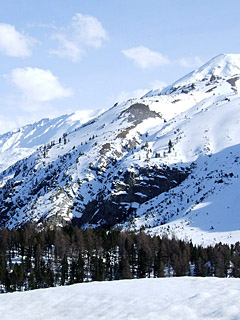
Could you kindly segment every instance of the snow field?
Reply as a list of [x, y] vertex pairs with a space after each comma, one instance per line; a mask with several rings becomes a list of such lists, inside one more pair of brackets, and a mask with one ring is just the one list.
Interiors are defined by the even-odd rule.
[[14, 293], [2, 294], [0, 297], [0, 311], [2, 320], [31, 320], [53, 320], [100, 319], [149, 320], [153, 319], [166, 320], [238, 320], [240, 317], [239, 297], [240, 293], [240, 279], [198, 278], [192, 278], [184, 277], [182, 278], [146, 279], [136, 280], [127, 280], [107, 282], [96, 282], [79, 284], [70, 286], [46, 289], [42, 289], [21, 293]]

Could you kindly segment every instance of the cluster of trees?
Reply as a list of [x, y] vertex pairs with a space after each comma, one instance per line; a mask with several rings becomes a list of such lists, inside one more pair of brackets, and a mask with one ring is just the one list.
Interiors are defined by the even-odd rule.
[[28, 225], [25, 229], [12, 230], [0, 229], [0, 288], [2, 292], [25, 290], [77, 283], [88, 281], [100, 281], [122, 279], [153, 277], [184, 276], [207, 276], [230, 277], [240, 277], [240, 243], [230, 246], [219, 243], [214, 247], [205, 248], [178, 240], [151, 236], [143, 232], [138, 233], [116, 230], [107, 231], [103, 230], [88, 229], [84, 231], [76, 227], [69, 226], [63, 228], [47, 229], [40, 232], [32, 225]]

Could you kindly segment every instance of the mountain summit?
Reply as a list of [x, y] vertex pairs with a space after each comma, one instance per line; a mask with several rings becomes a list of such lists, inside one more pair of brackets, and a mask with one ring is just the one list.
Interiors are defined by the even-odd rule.
[[[230, 243], [237, 241], [240, 235], [239, 193], [240, 147], [239, 143], [240, 129], [240, 101], [239, 90], [240, 68], [240, 55], [219, 55], [201, 67], [161, 91], [152, 91], [140, 99], [131, 99], [120, 104], [115, 104], [112, 108], [84, 123], [71, 116], [40, 122], [28, 128], [19, 129], [18, 133], [31, 149], [19, 149], [19, 144], [12, 143], [16, 133], [8, 133], [0, 137], [2, 145], [0, 181], [0, 225], [8, 227], [19, 227], [31, 221], [42, 227], [49, 225], [63, 225], [71, 223], [85, 228], [89, 226], [109, 228], [119, 226], [129, 229], [139, 230], [144, 229], [152, 233], [177, 237], [206, 245], [220, 241]], [[10, 153], [12, 155], [11, 162], [7, 162]], [[44, 144], [32, 143], [45, 140]], [[46, 139], [46, 132], [52, 133]], [[16, 151], [17, 155], [14, 162], [13, 156]]]
[[173, 84], [173, 86], [177, 84], [181, 84], [194, 83], [200, 81], [204, 81], [209, 80], [213, 77], [220, 79], [228, 78], [229, 77], [240, 74], [240, 54], [220, 54], [212, 59], [208, 62], [199, 68], [182, 78]]
[[[203, 82], [205, 86], [206, 83], [217, 81], [224, 79], [232, 78], [232, 77], [236, 76], [235, 81], [239, 80], [240, 70], [240, 54], [220, 54], [209, 61], [205, 64], [199, 68], [188, 74], [162, 90], [157, 90], [151, 91], [144, 96], [158, 95], [162, 94], [162, 95], [171, 93], [180, 88], [184, 88], [192, 86], [193, 87], [199, 86], [202, 87], [201, 85]], [[240, 83], [237, 84], [240, 86]]]

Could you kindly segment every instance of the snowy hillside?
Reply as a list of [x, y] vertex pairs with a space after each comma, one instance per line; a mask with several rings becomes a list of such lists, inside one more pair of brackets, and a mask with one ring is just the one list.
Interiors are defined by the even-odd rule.
[[[172, 235], [206, 245], [220, 241], [231, 243], [238, 241], [240, 236], [239, 190], [240, 150], [240, 107], [240, 55], [219, 55], [198, 69], [161, 91], [151, 91], [141, 99], [131, 99], [120, 104], [116, 104], [109, 110], [79, 127], [79, 121], [75, 122], [69, 117], [43, 121], [44, 125], [39, 124], [21, 129], [16, 133], [7, 134], [1, 137], [2, 165], [5, 170], [0, 173], [0, 211], [1, 225], [10, 227], [19, 226], [29, 221], [34, 221], [41, 225], [50, 224], [62, 225], [71, 222], [84, 228], [90, 225], [108, 227], [119, 225], [138, 230], [142, 228], [153, 233]], [[21, 156], [15, 158], [14, 163], [6, 160], [21, 148]], [[24, 160], [22, 154], [27, 147]]]
[[70, 286], [46, 289], [42, 289], [21, 293], [13, 293], [1, 295], [0, 304], [1, 320], [8, 320], [16, 319], [20, 320], [37, 319], [35, 320], [56, 319], [60, 320], [67, 319], [133, 319], [186, 320], [228, 320], [239, 319], [240, 308], [239, 305], [240, 283], [240, 279], [196, 278], [186, 278], [150, 279], [113, 281], [111, 282], [98, 282], [79, 284]]
[[96, 116], [101, 111], [92, 111], [86, 112], [82, 112], [76, 113], [70, 115], [66, 115], [53, 119], [43, 119], [40, 121], [33, 124], [30, 124], [23, 127], [7, 133], [0, 136], [0, 170], [3, 170], [7, 167], [24, 158], [29, 156], [39, 147], [44, 144], [46, 144], [59, 138], [63, 133], [67, 133], [73, 131], [77, 128], [82, 124], [88, 121]]

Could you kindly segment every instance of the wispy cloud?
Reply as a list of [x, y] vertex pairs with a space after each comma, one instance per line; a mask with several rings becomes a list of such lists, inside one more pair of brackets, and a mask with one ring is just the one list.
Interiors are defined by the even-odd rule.
[[90, 47], [96, 49], [100, 48], [104, 41], [108, 39], [107, 31], [103, 27], [100, 21], [96, 18], [92, 16], [88, 15], [84, 15], [78, 12], [73, 18], [69, 26], [58, 31], [53, 34], [53, 39], [57, 40], [58, 46], [57, 48], [50, 51], [51, 54], [57, 55], [63, 58], [67, 58], [75, 62], [81, 60], [85, 53], [87, 48]]
[[20, 57], [22, 58], [31, 56], [32, 53], [31, 48], [34, 44], [38, 42], [38, 41], [16, 30], [14, 25], [7, 24], [1, 23], [0, 26], [0, 52], [5, 55], [7, 56], [14, 57]]
[[9, 131], [14, 129], [18, 127], [18, 123], [15, 119], [13, 120], [9, 118], [9, 116], [4, 115], [0, 114], [0, 134], [2, 134]]
[[136, 98], [140, 98], [142, 97], [149, 92], [149, 91], [158, 89], [160, 90], [167, 86], [167, 83], [163, 81], [159, 80], [154, 80], [156, 81], [150, 82], [147, 86], [147, 88], [140, 88], [130, 91], [125, 90], [121, 91], [116, 95], [109, 96], [108, 99], [109, 104], [114, 104], [112, 103], [118, 102], [120, 103], [129, 99]]
[[146, 47], [142, 46], [137, 46], [139, 47], [134, 47], [129, 49], [123, 50], [122, 51], [122, 52], [125, 56], [126, 57], [134, 61], [135, 64], [140, 67], [140, 68], [145, 69], [153, 67], [159, 67], [164, 66], [168, 64], [170, 64], [170, 60], [165, 56], [161, 53], [154, 51], [151, 50]]
[[129, 91], [124, 90], [118, 93], [117, 95], [109, 97], [108, 101], [109, 100], [111, 104], [117, 102], [121, 103], [122, 102], [132, 98], [140, 98], [144, 95], [150, 90], [148, 89], [135, 89], [137, 90]]
[[155, 90], [158, 89], [160, 90], [164, 88], [168, 85], [165, 81], [159, 80], [155, 80], [151, 82], [150, 81], [150, 86], [151, 90]]
[[48, 102], [55, 99], [59, 99], [71, 96], [73, 94], [71, 90], [62, 86], [56, 76], [54, 76], [50, 70], [43, 70], [43, 69], [27, 67], [28, 68], [18, 68], [14, 69], [11, 73], [5, 76], [9, 80], [14, 84], [21, 93], [21, 97], [25, 102], [26, 105], [41, 105], [41, 103]]
[[203, 63], [203, 62], [199, 56], [194, 56], [196, 57], [185, 57], [178, 60], [178, 62], [180, 65], [180, 66], [188, 68], [196, 68], [202, 65]]
[[71, 60], [74, 62], [81, 60], [85, 53], [84, 49], [79, 45], [76, 41], [70, 40], [63, 34], [54, 34], [53, 37], [54, 40], [55, 38], [58, 42], [58, 48], [55, 50], [51, 50], [50, 53], [53, 54], [54, 54], [62, 58], [66, 58]]
[[157, 67], [161, 67], [167, 65], [176, 65], [180, 66], [184, 68], [196, 68], [202, 65], [203, 63], [202, 59], [198, 56], [190, 57], [185, 57], [177, 59], [170, 60], [168, 57], [163, 54], [159, 52], [153, 51], [148, 48], [144, 46], [137, 46], [139, 47], [135, 47], [128, 49], [126, 49], [121, 51], [123, 55], [129, 59], [131, 59], [136, 65], [142, 69], [145, 69]]

